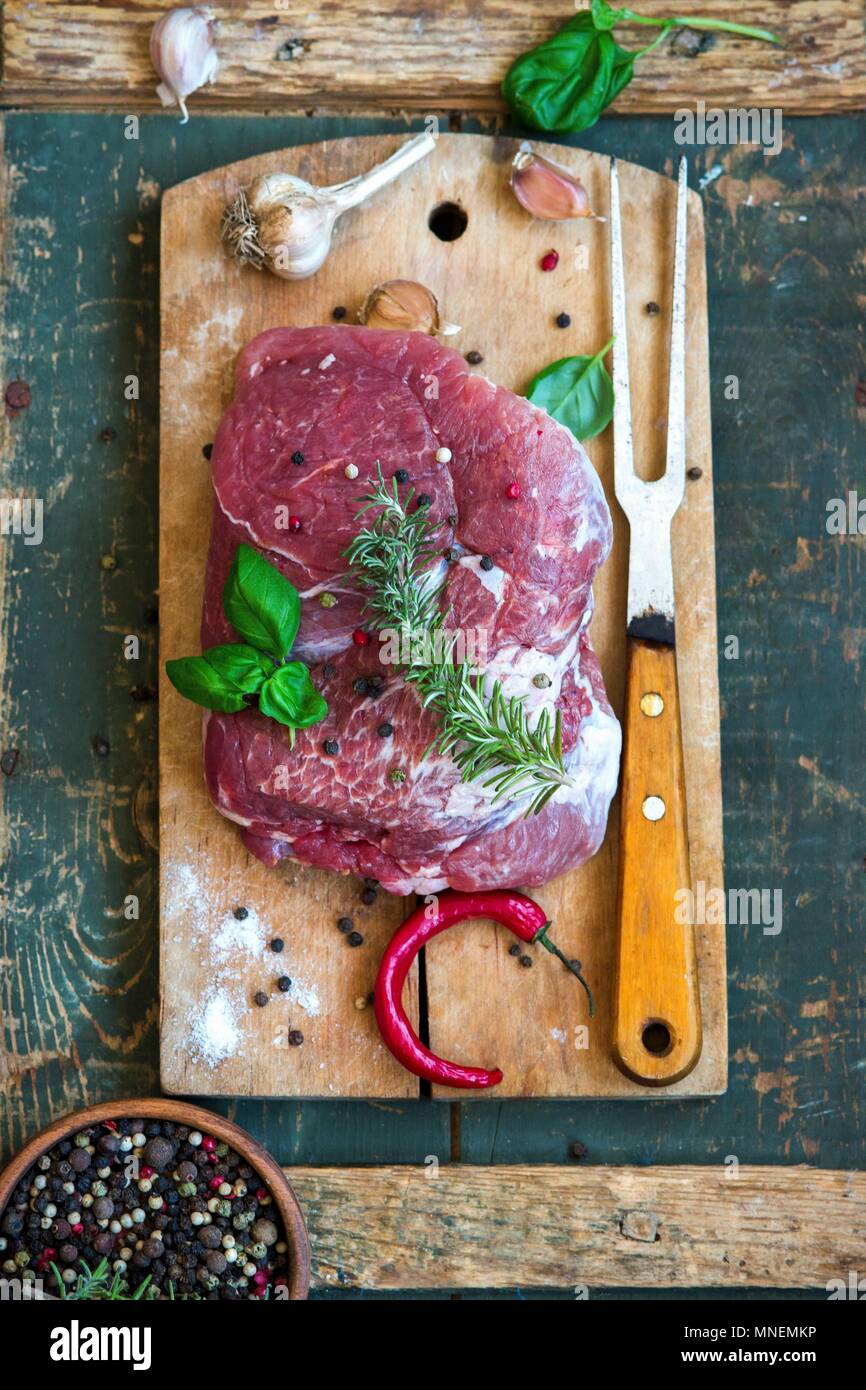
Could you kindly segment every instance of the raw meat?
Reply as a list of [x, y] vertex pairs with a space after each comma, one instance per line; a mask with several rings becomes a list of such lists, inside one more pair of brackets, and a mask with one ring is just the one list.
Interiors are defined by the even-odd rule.
[[[215, 498], [202, 627], [202, 646], [237, 639], [222, 612], [221, 593], [234, 550], [241, 541], [254, 544], [289, 578], [302, 595], [302, 622], [294, 653], [306, 660], [331, 709], [325, 722], [299, 734], [291, 751], [286, 729], [251, 710], [235, 715], [206, 713], [204, 744], [207, 787], [217, 809], [240, 825], [247, 847], [269, 865], [288, 856], [306, 864], [373, 877], [396, 893], [541, 884], [589, 858], [600, 846], [618, 773], [620, 735], [589, 640], [593, 575], [611, 547], [611, 521], [600, 483], [582, 448], [568, 431], [520, 397], [470, 372], [459, 354], [425, 335], [339, 326], [267, 331], [247, 345], [237, 364], [235, 398], [219, 425], [212, 456]], [[442, 521], [441, 544], [458, 552], [447, 568], [448, 625], [486, 639], [488, 674], [501, 678], [506, 695], [525, 694], [531, 712], [555, 704], [562, 710], [570, 787], [560, 789], [540, 815], [524, 819], [525, 801], [495, 801], [479, 782], [463, 783], [451, 758], [423, 754], [439, 725], [391, 666], [381, 665], [379, 645], [357, 646], [351, 635], [362, 623], [362, 600], [346, 580], [343, 553], [356, 532], [358, 499], [379, 460], [386, 480], [404, 467], [417, 494], [429, 495], [431, 518]], [[358, 696], [352, 682], [375, 672], [385, 678], [379, 697]], [[325, 739], [340, 744], [336, 757], [322, 753]], [[543, 671], [552, 683], [540, 690], [531, 679]], [[505, 489], [516, 481], [522, 495], [509, 501]], [[301, 531], [287, 530], [288, 515], [301, 519]], [[336, 596], [336, 606], [321, 606], [323, 591]], [[401, 785], [388, 776], [397, 767], [406, 774]], [[376, 732], [384, 722], [394, 726], [390, 738]], [[436, 461], [444, 445], [452, 453], [449, 462]], [[353, 482], [344, 473], [349, 463], [360, 471]]]

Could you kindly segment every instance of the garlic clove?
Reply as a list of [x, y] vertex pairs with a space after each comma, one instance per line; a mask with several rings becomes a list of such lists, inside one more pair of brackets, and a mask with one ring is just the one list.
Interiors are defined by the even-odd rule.
[[431, 291], [417, 282], [396, 279], [375, 286], [367, 296], [359, 313], [359, 322], [371, 328], [421, 332], [430, 335], [450, 335], [460, 331], [460, 326], [443, 321], [440, 317], [438, 301]]
[[213, 12], [205, 6], [174, 8], [163, 15], [153, 27], [150, 42], [151, 61], [161, 81], [156, 90], [163, 106], [178, 105], [183, 115], [183, 123], [189, 121], [185, 98], [206, 83], [212, 83], [218, 75], [219, 59], [214, 45], [215, 27]]
[[220, 231], [233, 256], [259, 270], [265, 266], [283, 279], [303, 279], [317, 271], [329, 253], [335, 220], [387, 185], [434, 148], [433, 136], [425, 132], [402, 144], [386, 161], [344, 183], [321, 189], [291, 174], [275, 173], [257, 178], [249, 189], [240, 189], [223, 214]]
[[561, 166], [536, 153], [528, 143], [524, 141], [514, 158], [511, 175], [511, 186], [516, 198], [527, 211], [540, 220], [564, 220], [574, 218], [591, 218], [595, 216], [590, 206], [587, 192], [579, 178], [571, 174]]

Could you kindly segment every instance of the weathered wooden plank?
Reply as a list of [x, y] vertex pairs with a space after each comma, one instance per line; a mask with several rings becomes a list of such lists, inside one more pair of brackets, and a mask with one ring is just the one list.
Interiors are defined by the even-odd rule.
[[[338, 0], [299, 15], [285, 0], [257, 1], [220, 13], [221, 76], [217, 85], [193, 98], [196, 110], [277, 111], [449, 111], [495, 113], [503, 110], [498, 85], [515, 56], [543, 40], [574, 13], [574, 0], [552, 0], [530, 6], [518, 0], [468, 0], [432, 7], [424, 0], [376, 8], [360, 0]], [[784, 42], [780, 48], [722, 35], [696, 58], [676, 55], [667, 44], [638, 64], [636, 78], [616, 102], [617, 112], [668, 114], [703, 97], [708, 104], [782, 106], [789, 113], [854, 109], [866, 106], [866, 61], [861, 0], [716, 0], [710, 8], [690, 0], [677, 10], [771, 28]], [[4, 20], [5, 67], [1, 90], [3, 102], [30, 106], [141, 109], [158, 105], [148, 51], [148, 33], [160, 10], [171, 4], [75, 3], [71, 0], [6, 0]], [[643, 0], [640, 13], [667, 17], [670, 0]], [[628, 47], [646, 44], [646, 29], [617, 30]]]
[[861, 1269], [866, 1230], [866, 1174], [801, 1167], [596, 1167], [564, 1168], [549, 1166], [477, 1167], [458, 1165], [364, 1169], [287, 1168], [312, 1236], [312, 1284], [321, 1288], [392, 1290], [562, 1287], [605, 1288], [807, 1288], [824, 1291], [828, 1280], [848, 1281], [849, 1270]]
[[[732, 1150], [751, 1163], [804, 1162], [864, 1169], [862, 956], [863, 806], [866, 802], [861, 716], [866, 684], [862, 537], [828, 538], [823, 527], [825, 500], [855, 486], [865, 418], [854, 389], [866, 375], [862, 323], [866, 292], [866, 148], [861, 117], [786, 121], [786, 146], [775, 161], [745, 149], [693, 150], [696, 176], [719, 171], [704, 193], [709, 275], [720, 633], [739, 636], [740, 660], [721, 660], [727, 882], [784, 889], [784, 926], [776, 937], [750, 925], [730, 927], [731, 1083], [727, 1095], [708, 1104], [644, 1105], [526, 1101], [463, 1106], [460, 1142], [465, 1161], [560, 1163], [580, 1139], [594, 1164], [713, 1163]], [[58, 507], [50, 545], [26, 550], [0, 542], [0, 561], [10, 573], [0, 635], [7, 652], [0, 711], [23, 753], [15, 776], [4, 780], [4, 899], [0, 906], [0, 1008], [3, 1018], [0, 1148], [5, 1158], [46, 1120], [88, 1099], [150, 1091], [156, 1083], [156, 1020], [150, 1016], [156, 964], [128, 951], [106, 987], [69, 955], [78, 923], [94, 938], [106, 904], [121, 901], [129, 880], [113, 855], [112, 834], [129, 849], [127, 784], [155, 766], [155, 732], [148, 713], [125, 735], [128, 688], [104, 680], [104, 623], [138, 623], [153, 600], [152, 540], [143, 522], [155, 511], [156, 190], [221, 163], [310, 140], [406, 130], [400, 122], [279, 117], [190, 122], [143, 117], [140, 142], [127, 141], [119, 117], [26, 113], [5, 115], [8, 193], [0, 214], [5, 255], [3, 348], [8, 376], [24, 374], [37, 388], [32, 409], [3, 436], [4, 492], [26, 481]], [[448, 1107], [440, 1103], [215, 1102], [286, 1162], [347, 1163], [448, 1161]], [[612, 117], [580, 138], [580, 145], [661, 170], [670, 154], [670, 123]], [[148, 364], [134, 422], [127, 424], [115, 389], [132, 354], [143, 347]], [[93, 783], [89, 734], [108, 730], [117, 777]], [[99, 554], [117, 538], [122, 560], [103, 601]], [[142, 941], [155, 936], [155, 894], [143, 896]], [[119, 431], [113, 450], [95, 439], [107, 424]], [[739, 400], [725, 396], [728, 375], [739, 377]], [[65, 846], [78, 846], [74, 878]]]

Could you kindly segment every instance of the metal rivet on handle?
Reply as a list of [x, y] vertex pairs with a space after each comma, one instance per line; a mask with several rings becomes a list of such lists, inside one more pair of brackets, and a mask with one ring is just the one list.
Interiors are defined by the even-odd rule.
[[652, 718], [659, 716], [664, 710], [664, 701], [660, 694], [656, 692], [648, 692], [641, 697], [640, 704], [640, 709], [645, 716]]
[[665, 816], [666, 809], [664, 801], [659, 796], [649, 796], [643, 801], [642, 808], [643, 815], [646, 819], [653, 822], [661, 820]]

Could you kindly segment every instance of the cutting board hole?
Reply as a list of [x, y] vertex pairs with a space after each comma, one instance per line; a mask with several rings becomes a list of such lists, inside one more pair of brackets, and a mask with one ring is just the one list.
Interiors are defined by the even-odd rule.
[[641, 1037], [644, 1048], [652, 1055], [661, 1057], [667, 1055], [672, 1047], [672, 1039], [671, 1032], [668, 1026], [660, 1020], [652, 1020], [644, 1026]]
[[458, 204], [449, 201], [440, 204], [429, 214], [428, 225], [430, 229], [438, 239], [447, 242], [455, 241], [463, 235], [468, 225], [468, 215]]

